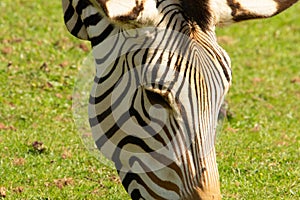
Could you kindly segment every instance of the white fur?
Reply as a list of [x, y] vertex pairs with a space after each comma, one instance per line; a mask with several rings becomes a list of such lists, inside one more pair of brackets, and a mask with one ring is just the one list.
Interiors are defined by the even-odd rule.
[[[109, 17], [112, 18], [123, 16], [124, 16], [131, 12], [132, 10], [136, 5], [136, 1], [134, 0], [111, 0], [107, 2], [106, 1], [106, 5], [108, 12]], [[156, 4], [155, 0], [139, 0], [138, 3], [142, 5], [142, 1], [144, 5], [144, 9], [140, 14], [138, 18], [138, 20], [142, 21], [150, 19], [155, 19], [155, 18], [158, 14], [158, 12], [156, 8]]]
[[212, 14], [213, 12], [214, 17], [214, 21], [215, 25], [217, 24], [221, 24], [221, 25], [225, 24], [229, 24], [233, 22], [231, 13], [232, 11], [230, 7], [228, 5], [226, 0], [211, 0], [210, 3], [210, 7]]
[[136, 5], [135, 0], [111, 0], [107, 2], [106, 1], [106, 5], [108, 12], [109, 17], [112, 18], [119, 16], [125, 15], [129, 13]]
[[[277, 3], [273, 0], [235, 0], [235, 2], [239, 3], [243, 9], [254, 15], [258, 16], [259, 17], [268, 17], [274, 15], [277, 10]], [[215, 24], [219, 24], [221, 25], [225, 24], [229, 24], [233, 22], [232, 15], [231, 16], [232, 11], [226, 0], [210, 0], [210, 6], [211, 10], [214, 14]], [[239, 11], [237, 11], [237, 14], [239, 14]]]
[[238, 0], [238, 1], [241, 5], [252, 13], [254, 13], [260, 16], [270, 16], [274, 14], [277, 10], [277, 3], [273, 0]]
[[145, 0], [144, 5], [144, 9], [140, 16], [139, 16], [138, 20], [141, 21], [146, 21], [150, 19], [156, 19], [159, 14], [157, 9], [156, 8], [156, 2], [153, 0]]

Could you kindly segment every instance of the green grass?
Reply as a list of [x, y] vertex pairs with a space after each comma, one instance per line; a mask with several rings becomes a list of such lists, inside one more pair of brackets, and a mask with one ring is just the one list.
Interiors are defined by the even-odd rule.
[[222, 191], [225, 199], [300, 199], [300, 80], [300, 32], [299, 11], [299, 4], [286, 12], [271, 19], [259, 21], [244, 22], [218, 31], [219, 37], [221, 34], [220, 42], [230, 55], [232, 60], [233, 84], [227, 97], [232, 117], [224, 123], [223, 130], [218, 136], [217, 144], [218, 160]]
[[[63, 23], [60, 1], [1, 0], [0, 5], [0, 88], [1, 92], [0, 103], [0, 196], [5, 194], [5, 199], [129, 199], [116, 177], [115, 171], [97, 160], [84, 146], [74, 123], [72, 112], [72, 95], [78, 70], [83, 60], [88, 54], [87, 44], [72, 37], [66, 30]], [[300, 199], [300, 125], [300, 17], [299, 4], [286, 12], [272, 19], [242, 23], [226, 28], [219, 29], [220, 42], [232, 58], [233, 84], [227, 98], [232, 116], [223, 123], [222, 132], [218, 134], [217, 149], [223, 199]]]

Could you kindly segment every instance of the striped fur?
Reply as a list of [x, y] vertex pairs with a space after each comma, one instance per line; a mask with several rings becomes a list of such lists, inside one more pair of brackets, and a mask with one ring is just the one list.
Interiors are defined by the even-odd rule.
[[288, 1], [280, 0], [261, 0], [258, 7], [249, 0], [204, 0], [200, 1], [190, 0], [126, 0], [122, 1], [114, 0], [62, 0], [63, 6], [65, 23], [70, 33], [79, 38], [91, 41], [96, 65], [96, 74], [89, 102], [89, 120], [95, 142], [103, 154], [114, 162], [124, 187], [133, 199], [221, 199], [214, 143], [218, 112], [231, 83], [230, 59], [225, 51], [218, 45], [215, 34], [215, 26], [249, 19], [269, 17], [279, 13], [293, 4], [295, 0]]

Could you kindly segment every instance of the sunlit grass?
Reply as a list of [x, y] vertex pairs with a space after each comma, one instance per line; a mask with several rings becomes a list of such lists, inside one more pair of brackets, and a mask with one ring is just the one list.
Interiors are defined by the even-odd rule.
[[299, 46], [300, 38], [299, 9], [298, 5], [286, 12], [271, 19], [260, 21], [254, 21], [237, 24], [229, 28], [224, 28], [218, 31], [219, 35], [226, 37], [220, 41], [232, 58], [233, 84], [227, 98], [233, 117], [224, 123], [223, 132], [219, 134], [217, 146], [219, 168], [224, 199], [296, 199], [300, 198], [300, 125], [299, 103], [300, 99], [300, 50]]

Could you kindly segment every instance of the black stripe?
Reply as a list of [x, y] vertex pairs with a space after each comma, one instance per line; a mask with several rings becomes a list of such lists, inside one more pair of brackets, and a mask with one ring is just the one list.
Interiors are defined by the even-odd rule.
[[83, 22], [87, 27], [90, 26], [94, 26], [98, 24], [102, 19], [102, 16], [98, 13], [91, 15], [87, 17], [84, 19], [83, 18]]
[[83, 1], [79, 1], [76, 7], [76, 13], [78, 18], [74, 27], [72, 31], [71, 32], [72, 34], [77, 36], [79, 32], [82, 28], [84, 25], [82, 21], [81, 16], [83, 9], [85, 9], [88, 5], [89, 7], [89, 5], [88, 1], [82, 0]]
[[[107, 50], [106, 53], [107, 51], [106, 55], [105, 55], [101, 58], [97, 58], [95, 59], [96, 63], [97, 64], [99, 65], [105, 63], [112, 54], [117, 53], [117, 51], [116, 47], [120, 40], [120, 34], [118, 34], [114, 37], [116, 37], [116, 39], [114, 43], [108, 52]], [[120, 56], [121, 52], [121, 48], [118, 52], [117, 56], [117, 60], [119, 60], [121, 55]], [[106, 63], [109, 64], [111, 63]]]
[[222, 69], [227, 81], [230, 82], [230, 76], [226, 68], [225, 64], [222, 60], [219, 54], [217, 52], [216, 54], [217, 58], [222, 68]]
[[145, 90], [142, 90], [141, 99], [141, 104], [142, 110], [146, 118], [148, 118], [148, 120], [151, 120], [151, 118], [148, 112], [145, 107], [145, 100], [144, 95], [147, 95]]
[[114, 26], [111, 24], [109, 24], [103, 32], [98, 36], [91, 38], [90, 39], [92, 46], [95, 46], [103, 42], [110, 34], [114, 29]]
[[[116, 78], [115, 81], [116, 81], [113, 85], [113, 86], [108, 89], [101, 95], [96, 97], [90, 96], [89, 101], [89, 103], [93, 105], [97, 104], [101, 102], [115, 89], [116, 85], [118, 82], [118, 80], [120, 80], [124, 74], [125, 68], [125, 62], [123, 62], [122, 73], [121, 71], [120, 77]], [[95, 77], [94, 80], [94, 84], [95, 82], [98, 86], [99, 85], [104, 82], [104, 81], [108, 79], [114, 74], [116, 66], [120, 65], [118, 63], [118, 59], [114, 64], [114, 65], [109, 73], [105, 76], [99, 77], [101, 78]], [[119, 57], [118, 58], [119, 60]], [[127, 88], [128, 90], [128, 87]]]
[[64, 13], [64, 20], [66, 24], [70, 19], [71, 19], [75, 12], [75, 11], [72, 5], [72, 1], [71, 0], [68, 6], [68, 7]]
[[77, 36], [83, 26], [84, 26], [81, 20], [77, 19], [79, 20], [77, 20], [75, 25], [71, 31], [71, 34]]
[[[177, 185], [172, 182], [167, 180], [163, 180], [154, 173], [153, 172], [144, 162], [137, 157], [136, 156], [132, 156], [129, 161], [130, 166], [132, 167], [136, 161], [140, 165], [146, 173], [149, 178], [157, 185], [167, 190], [170, 190], [178, 194], [179, 196], [180, 189]], [[178, 174], [176, 172], [176, 171], [174, 173]], [[150, 167], [152, 167], [151, 165]], [[166, 167], [167, 169], [167, 166]]]
[[149, 136], [151, 136], [158, 141], [164, 146], [168, 145], [166, 143], [161, 136], [157, 133], [155, 131], [151, 126], [148, 126], [148, 125], [141, 116], [139, 112], [134, 108], [134, 103], [137, 95], [137, 91], [136, 91], [133, 98], [132, 102], [133, 102], [129, 110], [130, 116], [135, 118], [140, 126], [144, 128], [147, 133], [149, 133]]
[[[134, 180], [139, 184], [155, 199], [165, 200], [165, 199], [157, 194], [148, 187], [147, 182], [146, 184], [140, 176], [129, 171], [126, 175], [122, 181], [122, 184], [127, 191], [127, 193], [129, 188], [130, 183]], [[131, 193], [131, 198], [134, 200], [140, 200], [141, 198], [144, 199], [141, 195], [139, 191], [135, 191], [138, 189], [135, 189], [133, 195]]]
[[114, 124], [107, 132], [98, 139], [95, 143], [99, 150], [100, 149], [101, 149], [104, 144], [119, 130], [119, 126], [116, 124]]
[[79, 17], [81, 16], [83, 10], [89, 6], [90, 5], [89, 1], [85, 0], [79, 0], [77, 6], [76, 7], [76, 11]]
[[145, 200], [147, 199], [143, 198], [139, 190], [138, 189], [134, 189], [131, 193], [130, 195], [132, 199], [133, 200], [142, 200], [140, 199]]

